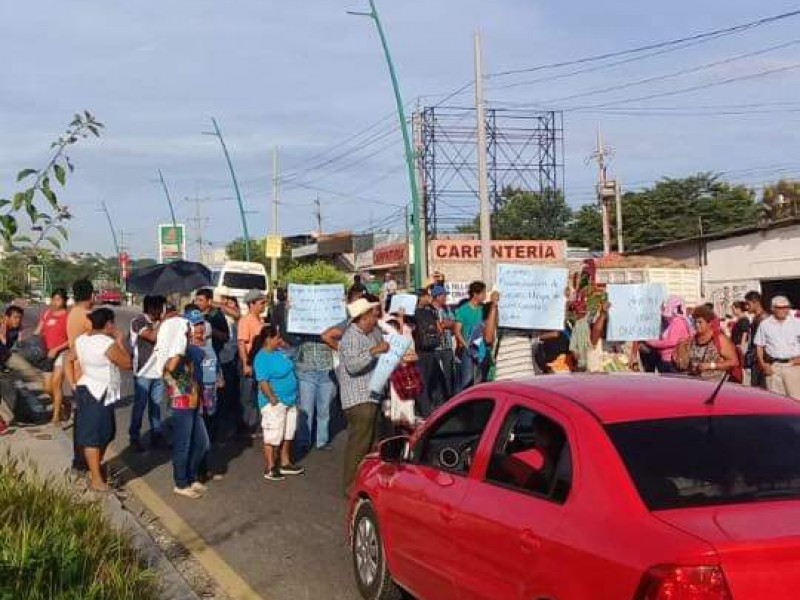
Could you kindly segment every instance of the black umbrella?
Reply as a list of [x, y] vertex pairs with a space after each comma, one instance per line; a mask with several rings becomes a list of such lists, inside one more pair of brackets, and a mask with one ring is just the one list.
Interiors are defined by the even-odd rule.
[[136, 270], [132, 272], [127, 285], [128, 291], [141, 294], [150, 295], [187, 294], [199, 288], [211, 286], [211, 270], [199, 263], [184, 261], [176, 261], [169, 263], [156, 265]]

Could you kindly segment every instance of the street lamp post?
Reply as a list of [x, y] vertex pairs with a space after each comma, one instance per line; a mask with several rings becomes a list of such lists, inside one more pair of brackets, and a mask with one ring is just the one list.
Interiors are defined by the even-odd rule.
[[250, 262], [250, 241], [243, 202], [239, 186], [231, 159], [221, 131], [215, 118], [211, 116], [211, 120], [214, 127], [214, 132], [204, 132], [204, 134], [216, 136], [220, 141], [229, 169], [238, 204], [238, 206], [241, 218], [244, 238], [245, 254], [245, 260]]
[[170, 194], [166, 183], [161, 170], [158, 170], [159, 179], [165, 193], [169, 208], [171, 216], [173, 227], [177, 228], [177, 223], [174, 208]]
[[370, 12], [347, 11], [349, 15], [364, 16], [371, 18], [375, 25], [381, 42], [392, 83], [396, 103], [396, 107], [404, 142], [407, 168], [412, 199], [413, 230], [414, 244], [414, 280], [415, 288], [422, 287], [423, 278], [422, 267], [423, 262], [422, 255], [424, 250], [423, 246], [422, 233], [420, 227], [420, 199], [415, 168], [415, 155], [413, 151], [410, 137], [407, 126], [405, 112], [396, 72], [384, 30], [374, 0], [369, 0], [370, 6]]

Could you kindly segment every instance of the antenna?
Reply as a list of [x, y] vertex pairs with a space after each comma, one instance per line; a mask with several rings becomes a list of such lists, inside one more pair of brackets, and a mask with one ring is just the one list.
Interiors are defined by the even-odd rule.
[[707, 406], [714, 406], [716, 399], [724, 384], [729, 380], [730, 372], [726, 370], [723, 375], [720, 381], [711, 395], [704, 403]]

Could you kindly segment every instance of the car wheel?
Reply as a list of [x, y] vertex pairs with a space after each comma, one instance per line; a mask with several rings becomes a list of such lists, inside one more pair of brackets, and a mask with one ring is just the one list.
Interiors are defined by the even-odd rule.
[[383, 544], [377, 519], [372, 503], [368, 501], [363, 501], [356, 511], [352, 526], [352, 553], [354, 570], [357, 586], [364, 600], [401, 600], [402, 592], [392, 579], [387, 566]]

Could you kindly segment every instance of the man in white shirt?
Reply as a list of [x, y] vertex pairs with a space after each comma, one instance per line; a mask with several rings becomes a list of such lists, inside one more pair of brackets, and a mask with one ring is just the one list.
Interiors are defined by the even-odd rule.
[[753, 341], [757, 350], [757, 359], [760, 369], [766, 376], [768, 389], [773, 392], [800, 400], [800, 320], [791, 315], [791, 304], [785, 296], [776, 296], [772, 301], [772, 316], [761, 323]]

